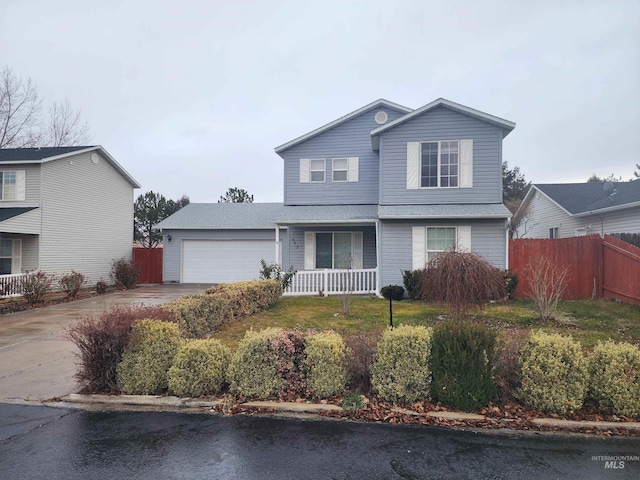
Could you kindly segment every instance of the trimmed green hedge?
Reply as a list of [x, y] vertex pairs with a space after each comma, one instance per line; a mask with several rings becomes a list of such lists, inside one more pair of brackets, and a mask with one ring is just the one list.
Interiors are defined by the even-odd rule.
[[496, 333], [483, 324], [464, 321], [447, 321], [439, 324], [435, 327], [432, 339], [431, 367], [433, 376], [433, 395], [441, 401], [447, 404], [466, 411], [470, 411], [486, 405], [497, 397], [497, 388], [493, 378], [493, 364], [496, 341]]
[[600, 406], [612, 408], [615, 413], [632, 417], [640, 417], [640, 350], [637, 346], [627, 343], [617, 343], [609, 340], [604, 343], [600, 342], [594, 349], [589, 358], [589, 389], [592, 396], [598, 402]]
[[329, 397], [345, 391], [347, 379], [347, 349], [341, 336], [333, 331], [315, 333], [307, 337], [305, 346], [306, 362], [309, 369], [307, 384], [309, 392], [316, 397]]
[[179, 396], [198, 397], [220, 393], [226, 381], [226, 374], [231, 358], [231, 350], [216, 339], [202, 339], [189, 341], [179, 349], [168, 372], [168, 387], [175, 394]]
[[127, 394], [159, 394], [165, 392], [168, 386], [167, 372], [171, 366], [174, 358], [182, 342], [179, 328], [177, 324], [150, 319], [144, 319], [133, 326], [129, 344], [122, 357], [122, 361], [117, 365], [117, 383], [119, 390]]
[[270, 346], [270, 340], [276, 337], [283, 331], [279, 328], [271, 328], [258, 332], [250, 330], [246, 332], [231, 360], [228, 372], [231, 392], [237, 394], [248, 397], [267, 398], [274, 396], [282, 389], [283, 379], [278, 376], [276, 370], [276, 357]]
[[375, 360], [372, 369], [372, 385], [381, 400], [393, 402], [413, 402], [419, 400], [430, 400], [430, 396], [432, 375], [430, 365], [432, 338], [432, 329], [421, 326], [402, 326], [385, 331], [377, 347]]
[[276, 280], [258, 280], [260, 281], [241, 282], [210, 287], [205, 294], [200, 294], [185, 296], [167, 303], [163, 307], [173, 313], [186, 337], [195, 338], [203, 338], [211, 335], [223, 324], [235, 318], [247, 316], [266, 309], [276, 303], [282, 295], [282, 284]]
[[581, 350], [581, 346], [573, 338], [541, 331], [534, 331], [531, 335], [529, 340], [524, 346], [521, 352], [522, 378], [522, 386], [520, 390], [520, 396], [525, 404], [535, 409], [563, 414], [581, 408], [586, 394], [588, 378], [587, 364]]

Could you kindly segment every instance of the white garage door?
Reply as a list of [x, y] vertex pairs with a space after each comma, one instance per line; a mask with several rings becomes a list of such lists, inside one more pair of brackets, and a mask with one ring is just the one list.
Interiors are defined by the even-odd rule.
[[265, 259], [269, 264], [274, 261], [275, 242], [267, 240], [236, 240], [232, 241], [212, 240], [184, 240], [183, 245], [183, 268], [182, 283], [225, 283], [258, 279], [261, 266], [260, 260]]

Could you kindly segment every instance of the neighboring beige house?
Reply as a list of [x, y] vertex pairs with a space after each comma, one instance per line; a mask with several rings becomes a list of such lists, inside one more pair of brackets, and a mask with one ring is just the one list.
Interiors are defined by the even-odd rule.
[[522, 215], [523, 219], [516, 232], [517, 238], [564, 238], [591, 234], [640, 233], [640, 180], [626, 182], [593, 182], [574, 184], [536, 184], [531, 186], [516, 216]]
[[15, 274], [38, 269], [53, 274], [63, 274], [74, 270], [87, 276], [91, 284], [103, 279], [108, 281], [112, 260], [124, 257], [130, 259], [133, 233], [133, 190], [141, 186], [102, 146], [80, 146], [12, 149], [0, 149], [0, 275]]

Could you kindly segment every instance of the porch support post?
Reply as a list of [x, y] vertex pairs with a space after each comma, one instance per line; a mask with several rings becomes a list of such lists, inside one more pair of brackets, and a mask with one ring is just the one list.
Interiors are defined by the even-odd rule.
[[280, 250], [279, 246], [280, 246], [279, 230], [279, 226], [280, 225], [276, 224], [275, 229], [275, 256], [274, 256], [276, 264], [281, 265], [281, 259], [279, 258]]

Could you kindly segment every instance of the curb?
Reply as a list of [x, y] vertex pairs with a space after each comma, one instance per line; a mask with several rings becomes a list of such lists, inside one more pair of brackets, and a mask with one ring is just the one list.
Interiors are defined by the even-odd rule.
[[[192, 410], [213, 409], [224, 404], [222, 399], [210, 399], [206, 400], [171, 396], [132, 395], [92, 395], [70, 394], [66, 396], [47, 403], [61, 406], [71, 404], [81, 406], [96, 406], [101, 405], [122, 406], [151, 407], [162, 409], [179, 409]], [[315, 413], [331, 411], [337, 412], [344, 411], [340, 406], [332, 404], [305, 403], [266, 401], [249, 401], [238, 405], [242, 407], [269, 409], [279, 412], [290, 413]], [[538, 418], [532, 420], [532, 424], [570, 429], [591, 428], [603, 430], [614, 429], [640, 430], [640, 422], [575, 421], [551, 418]], [[472, 413], [443, 411], [432, 411], [421, 413], [401, 408], [393, 408], [392, 411], [411, 416], [426, 416], [440, 419], [458, 421], [479, 421], [492, 420], [494, 418]]]

